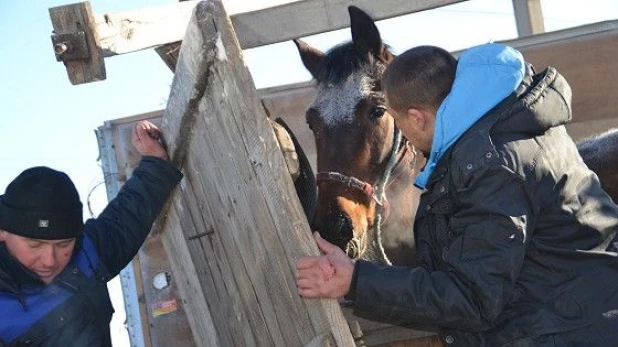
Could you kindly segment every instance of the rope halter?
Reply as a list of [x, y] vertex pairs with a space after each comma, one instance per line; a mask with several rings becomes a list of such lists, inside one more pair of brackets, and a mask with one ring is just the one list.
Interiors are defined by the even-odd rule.
[[401, 146], [403, 139], [400, 129], [395, 128], [393, 144], [387, 164], [383, 173], [374, 185], [354, 177], [337, 172], [320, 171], [316, 176], [317, 183], [330, 181], [339, 183], [363, 193], [363, 194], [376, 202], [374, 230], [374, 240], [379, 252], [380, 261], [386, 264], [391, 265], [390, 261], [386, 255], [384, 249], [381, 236], [381, 224], [385, 221], [388, 216], [389, 210], [389, 204], [385, 192], [393, 171], [407, 150], [408, 146]]

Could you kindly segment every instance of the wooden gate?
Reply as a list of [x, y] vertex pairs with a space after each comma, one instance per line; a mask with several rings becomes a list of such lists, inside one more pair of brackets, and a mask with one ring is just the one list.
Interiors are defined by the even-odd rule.
[[[147, 302], [158, 304], [148, 306], [148, 314], [152, 316], [169, 304], [186, 318], [164, 321], [164, 314], [151, 329], [192, 331], [195, 345], [348, 345], [353, 343], [344, 318], [335, 302], [298, 299], [293, 279], [295, 259], [302, 255], [317, 252], [279, 154], [262, 108], [262, 103], [275, 115], [284, 117], [296, 132], [311, 159], [315, 158], [312, 135], [304, 123], [304, 110], [313, 93], [311, 83], [256, 92], [241, 57], [241, 52], [228, 18], [219, 1], [199, 4], [185, 37], [168, 106], [164, 114], [138, 117], [158, 120], [166, 133], [173, 160], [182, 167], [186, 177], [173, 198], [166, 215], [156, 223], [145, 253], [159, 255], [148, 263], [156, 265], [141, 272], [171, 273], [174, 279], [167, 291], [154, 291], [149, 285], [143, 286]], [[520, 49], [539, 69], [549, 65], [557, 66], [574, 87], [574, 121], [568, 129], [577, 139], [618, 124], [613, 112], [618, 99], [596, 93], [600, 85], [614, 96], [618, 89], [611, 88], [618, 73], [616, 60], [618, 31], [614, 21], [576, 29], [507, 42]], [[414, 338], [419, 344], [428, 333], [359, 320], [360, 331], [353, 334], [370, 346]], [[169, 263], [162, 261], [166, 256], [159, 251], [163, 246], [168, 256]], [[127, 162], [134, 162], [135, 157], [128, 155]], [[191, 342], [187, 340], [177, 342], [183, 345]], [[130, 164], [124, 172], [130, 175]], [[351, 322], [357, 320], [346, 313]]]

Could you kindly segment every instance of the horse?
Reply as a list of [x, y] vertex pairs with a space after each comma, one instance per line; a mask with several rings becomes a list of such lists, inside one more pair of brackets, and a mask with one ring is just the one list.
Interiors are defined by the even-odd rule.
[[316, 81], [316, 94], [306, 113], [307, 124], [314, 134], [317, 153], [317, 171], [318, 199], [316, 215], [312, 225], [328, 241], [346, 250], [350, 257], [378, 261], [383, 263], [414, 266], [414, 240], [411, 232], [420, 192], [413, 184], [415, 175], [424, 163], [424, 158], [411, 147], [395, 126], [393, 118], [388, 114], [380, 82], [381, 77], [386, 67], [395, 57], [383, 43], [378, 30], [370, 16], [358, 8], [350, 5], [349, 10], [351, 25], [352, 41], [335, 47], [325, 54], [311, 47], [300, 40], [294, 40], [304, 65]]
[[[324, 53], [299, 40], [294, 40], [303, 64], [316, 81], [316, 94], [306, 113], [306, 121], [315, 136], [317, 155], [317, 169], [318, 199], [316, 215], [312, 226], [327, 240], [345, 250], [352, 257], [390, 264], [415, 266], [413, 229], [415, 214], [421, 192], [413, 184], [416, 175], [426, 162], [421, 152], [416, 152], [400, 134], [387, 110], [380, 80], [387, 65], [395, 56], [384, 43], [371, 17], [359, 8], [350, 5], [349, 10], [352, 40], [337, 46]], [[613, 199], [618, 201], [618, 129], [578, 143], [578, 148], [584, 160], [600, 178], [603, 186]]]

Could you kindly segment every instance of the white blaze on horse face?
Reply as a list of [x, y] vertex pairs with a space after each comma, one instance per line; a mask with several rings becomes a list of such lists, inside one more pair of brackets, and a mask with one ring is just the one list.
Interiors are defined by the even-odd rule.
[[317, 91], [316, 96], [310, 106], [319, 112], [324, 123], [328, 127], [332, 127], [343, 124], [351, 124], [354, 119], [354, 111], [357, 104], [371, 92], [372, 88], [371, 80], [367, 75], [355, 74], [348, 77], [343, 83], [336, 85], [328, 84], [320, 86]]

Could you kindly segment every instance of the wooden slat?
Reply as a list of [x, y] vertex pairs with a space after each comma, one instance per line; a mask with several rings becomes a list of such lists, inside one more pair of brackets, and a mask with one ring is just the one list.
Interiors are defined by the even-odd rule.
[[467, 0], [418, 0], [414, 1], [406, 0], [354, 0], [342, 1], [304, 0], [253, 12], [240, 14], [232, 17], [232, 21], [242, 47], [246, 49], [289, 40], [329, 31], [337, 30], [349, 26], [349, 15], [347, 9], [348, 5], [354, 5], [364, 10], [371, 15], [374, 20], [381, 20], [461, 2]]
[[544, 26], [544, 20], [542, 12], [541, 0], [512, 0], [517, 29], [519, 38], [542, 33], [545, 31]]
[[[379, 1], [369, 0], [328, 1], [320, 0], [281, 0], [282, 5], [259, 10], [231, 15], [231, 19], [239, 41], [242, 48], [247, 49], [343, 28], [349, 25], [347, 6], [354, 5], [366, 10], [376, 20], [384, 19], [461, 2], [467, 0], [383, 0]], [[103, 14], [95, 16], [97, 30], [101, 38], [100, 43], [104, 57], [128, 53], [182, 40], [192, 10], [199, 1], [186, 1], [176, 4], [124, 12]]]
[[49, 12], [55, 34], [73, 34], [82, 31], [85, 33], [88, 49], [89, 47], [90, 58], [83, 60], [78, 60], [64, 61], [70, 81], [74, 85], [95, 81], [103, 80], [106, 78], [106, 74], [103, 57], [98, 46], [98, 35], [95, 26], [95, 22], [89, 1], [75, 4], [68, 5], [50, 8]]
[[[80, 30], [80, 26], [85, 24], [88, 28], [89, 42], [91, 46], [91, 57], [85, 60], [65, 62], [72, 84], [81, 84], [105, 79], [105, 68], [103, 58], [175, 43], [181, 41], [193, 10], [199, 1], [193, 0], [126, 12], [110, 13], [93, 16], [88, 2], [49, 9], [56, 32], [74, 33]], [[278, 6], [250, 12], [238, 13], [231, 18], [241, 46], [246, 49], [342, 28], [349, 25], [347, 5], [356, 5], [371, 13], [376, 20], [388, 18], [456, 3], [467, 0], [384, 0], [380, 1], [366, 0], [349, 0], [344, 3], [319, 0], [273, 0]], [[170, 53], [168, 47], [158, 52], [172, 71], [177, 58], [174, 52]], [[240, 0], [230, 1], [236, 10], [240, 9]]]
[[267, 118], [248, 71], [242, 60], [242, 53], [220, 1], [199, 2], [185, 34], [167, 108], [162, 120], [162, 126], [173, 162], [182, 166], [185, 178], [171, 200], [171, 208], [155, 233], [160, 233], [179, 283], [197, 346], [211, 345], [302, 346], [313, 342], [322, 345], [331, 341], [340, 346], [350, 346], [353, 342], [346, 322], [336, 300], [305, 300], [297, 294], [294, 276], [295, 261], [302, 254], [319, 254], [310, 230]]
[[525, 59], [533, 64], [538, 72], [549, 66], [553, 66], [566, 78], [573, 91], [573, 121], [578, 122], [602, 119], [616, 119], [618, 114], [618, 55], [618, 21], [604, 22], [554, 33], [543, 34], [527, 39], [505, 42], [521, 50], [524, 55]]
[[614, 20], [610, 21], [604, 21], [575, 27], [526, 37], [510, 40], [500, 41], [502, 42], [516, 48], [521, 49], [528, 47], [552, 44], [558, 42], [562, 42], [585, 39], [590, 36], [614, 33], [618, 31], [618, 20]]
[[189, 20], [196, 5], [199, 1], [185, 1], [161, 6], [145, 8], [137, 10], [114, 13], [95, 14], [96, 27], [99, 37], [99, 44], [105, 57], [133, 52], [138, 50], [145, 49], [181, 40], [184, 35]]
[[168, 68], [173, 72], [175, 71], [175, 67], [177, 63], [179, 51], [180, 51], [181, 43], [180, 41], [177, 42], [169, 43], [155, 48], [156, 53], [158, 54]]

